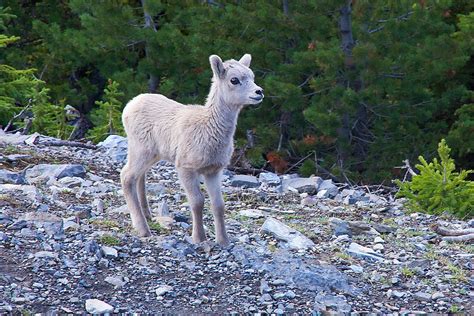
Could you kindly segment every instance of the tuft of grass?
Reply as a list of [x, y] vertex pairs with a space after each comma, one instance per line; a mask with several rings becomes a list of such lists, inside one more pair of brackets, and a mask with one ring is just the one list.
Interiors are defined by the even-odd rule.
[[343, 260], [349, 261], [353, 258], [350, 255], [344, 252], [338, 252], [334, 255], [337, 257]]
[[454, 283], [467, 282], [468, 279], [466, 273], [462, 268], [450, 262], [447, 264], [447, 269], [451, 272], [453, 276], [452, 281]]
[[409, 278], [413, 277], [415, 275], [415, 271], [407, 267], [402, 267], [401, 272], [401, 273], [404, 277]]
[[451, 305], [450, 309], [449, 310], [450, 313], [458, 313], [462, 310], [461, 309], [458, 305]]
[[116, 246], [120, 245], [121, 242], [120, 241], [117, 237], [111, 235], [105, 234], [106, 235], [102, 235], [99, 239], [99, 242], [105, 245], [110, 246]]
[[98, 219], [92, 219], [88, 222], [93, 225], [104, 229], [105, 228], [111, 229], [112, 228], [116, 228], [120, 227], [118, 223], [117, 222], [112, 220]]
[[159, 234], [163, 233], [165, 229], [157, 222], [152, 221], [148, 221], [149, 229]]
[[269, 243], [268, 248], [272, 253], [275, 253], [277, 251], [277, 247], [276, 244], [270, 244]]

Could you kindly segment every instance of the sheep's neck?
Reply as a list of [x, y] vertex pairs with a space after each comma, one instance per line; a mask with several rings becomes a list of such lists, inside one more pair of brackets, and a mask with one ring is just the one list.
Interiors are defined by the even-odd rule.
[[208, 122], [210, 137], [216, 139], [219, 143], [226, 144], [230, 144], [234, 135], [238, 117], [240, 110], [240, 106], [230, 105], [225, 103], [216, 86], [213, 86], [210, 93], [205, 106], [209, 108], [209, 122]]

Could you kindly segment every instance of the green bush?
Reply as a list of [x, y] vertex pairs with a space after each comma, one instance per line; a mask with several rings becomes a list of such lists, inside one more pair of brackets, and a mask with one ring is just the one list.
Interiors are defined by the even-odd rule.
[[94, 125], [93, 129], [89, 130], [88, 137], [97, 143], [103, 140], [108, 136], [113, 134], [124, 135], [124, 129], [122, 124], [121, 117], [123, 106], [121, 99], [124, 95], [123, 92], [119, 91], [119, 84], [115, 81], [109, 79], [108, 84], [104, 91], [103, 101], [97, 101], [95, 102], [98, 107], [92, 111], [90, 116], [91, 120]]
[[413, 177], [412, 181], [408, 182], [395, 181], [400, 188], [397, 196], [408, 198], [409, 207], [415, 211], [424, 212], [431, 214], [439, 214], [446, 211], [462, 218], [472, 217], [474, 213], [474, 182], [466, 180], [467, 175], [474, 172], [473, 170], [455, 172], [455, 166], [454, 161], [449, 154], [451, 150], [446, 144], [443, 138], [438, 145], [438, 152], [441, 162], [436, 158], [429, 164], [422, 156], [418, 157], [421, 163], [415, 166], [421, 172]]

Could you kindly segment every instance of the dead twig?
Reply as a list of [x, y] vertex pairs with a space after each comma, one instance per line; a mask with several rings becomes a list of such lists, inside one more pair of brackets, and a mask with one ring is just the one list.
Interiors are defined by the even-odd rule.
[[440, 235], [445, 236], [461, 236], [465, 235], [474, 234], [474, 228], [461, 229], [455, 230], [448, 229], [444, 227], [440, 227], [439, 225], [435, 225], [432, 227], [434, 231]]
[[27, 105], [16, 115], [14, 115], [12, 119], [8, 122], [6, 126], [3, 130], [4, 130], [6, 133], [11, 126], [12, 126], [14, 121], [23, 117], [24, 117], [25, 113], [32, 107], [32, 100], [31, 97], [28, 101]]

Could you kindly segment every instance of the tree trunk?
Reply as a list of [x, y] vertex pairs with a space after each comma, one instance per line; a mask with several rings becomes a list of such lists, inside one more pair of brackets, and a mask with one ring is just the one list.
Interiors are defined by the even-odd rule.
[[[344, 61], [346, 72], [351, 70], [353, 66], [352, 48], [354, 47], [355, 43], [353, 38], [351, 20], [351, 0], [347, 0], [345, 5], [340, 9], [339, 28], [341, 36], [341, 48], [345, 57]], [[344, 111], [341, 120], [341, 127], [337, 128], [338, 139], [339, 139], [337, 148], [339, 167], [343, 170], [349, 154], [348, 149], [350, 141], [350, 121], [348, 111]], [[351, 85], [349, 82], [340, 82], [345, 86]]]
[[282, 0], [283, 10], [283, 12], [285, 16], [289, 16], [289, 5], [288, 0]]
[[[142, 8], [143, 8], [145, 25], [145, 29], [151, 29], [155, 32], [157, 32], [157, 30], [154, 22], [152, 17], [147, 10], [146, 5], [146, 0], [141, 0]], [[149, 75], [148, 87], [148, 91], [151, 93], [156, 93], [159, 83], [159, 78], [151, 71]], [[145, 50], [146, 58], [150, 60], [152, 55], [150, 46], [147, 42], [145, 48]]]

